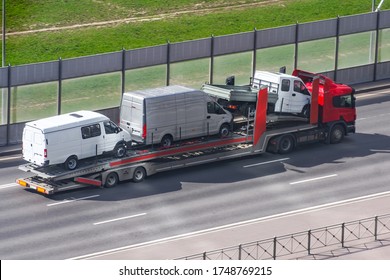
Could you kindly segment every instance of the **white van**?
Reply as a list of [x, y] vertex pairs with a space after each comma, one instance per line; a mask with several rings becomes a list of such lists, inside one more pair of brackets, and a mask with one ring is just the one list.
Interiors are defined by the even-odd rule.
[[96, 112], [88, 111], [79, 111], [71, 113], [55, 116], [26, 123], [23, 132], [23, 159], [36, 165], [41, 166], [60, 164], [64, 163], [66, 169], [70, 170], [74, 170], [77, 166], [80, 159], [91, 157], [102, 154], [106, 152], [113, 152], [116, 157], [123, 157], [126, 153], [126, 145], [130, 143], [131, 138], [128, 132], [123, 130], [105, 116]]
[[170, 147], [174, 141], [216, 134], [226, 137], [229, 133], [231, 124], [233, 117], [231, 113], [225, 110], [203, 91], [182, 86], [174, 85], [170, 86], [124, 93], [121, 106], [120, 115], [120, 126], [131, 134], [132, 140], [136, 142], [148, 145], [153, 144], [161, 144], [162, 147]]

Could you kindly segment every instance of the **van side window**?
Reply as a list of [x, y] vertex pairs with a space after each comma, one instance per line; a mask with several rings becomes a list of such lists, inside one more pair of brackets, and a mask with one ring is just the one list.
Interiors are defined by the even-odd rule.
[[81, 128], [82, 136], [83, 139], [87, 139], [92, 137], [96, 137], [101, 135], [101, 131], [100, 126], [99, 124], [96, 124], [87, 126]]
[[110, 121], [105, 121], [104, 124], [105, 133], [108, 134], [112, 134], [117, 133], [118, 129], [118, 128], [115, 124]]
[[225, 112], [217, 103], [213, 102], [207, 102], [207, 113], [210, 114], [225, 114]]
[[290, 80], [286, 79], [283, 79], [282, 82], [281, 90], [287, 92], [290, 90]]

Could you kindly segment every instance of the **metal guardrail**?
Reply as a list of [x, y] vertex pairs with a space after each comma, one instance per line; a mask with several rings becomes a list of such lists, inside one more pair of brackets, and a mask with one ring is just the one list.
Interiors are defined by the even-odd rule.
[[386, 237], [390, 237], [390, 214], [388, 214], [369, 218], [305, 231], [258, 241], [247, 243], [225, 248], [201, 253], [181, 258], [178, 260], [265, 260], [288, 259], [296, 258], [321, 253], [325, 250], [333, 250], [342, 248], [346, 248], [370, 241], [378, 241], [382, 238]]

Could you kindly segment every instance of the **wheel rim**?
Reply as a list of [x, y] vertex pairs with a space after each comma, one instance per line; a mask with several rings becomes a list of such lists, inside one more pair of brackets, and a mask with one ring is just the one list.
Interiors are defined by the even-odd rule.
[[292, 144], [291, 143], [290, 139], [284, 139], [281, 144], [281, 149], [284, 151], [286, 151], [290, 149]]
[[343, 138], [344, 132], [341, 127], [335, 127], [332, 131], [331, 137], [331, 141], [329, 141], [333, 144], [341, 142]]
[[221, 133], [220, 131], [221, 137], [227, 137], [229, 134], [229, 129], [225, 126], [224, 125], [221, 129]]
[[336, 141], [340, 140], [342, 137], [342, 131], [339, 129], [335, 129], [333, 135], [333, 140]]
[[165, 147], [170, 147], [172, 143], [171, 139], [168, 137], [164, 137], [164, 139], [162, 141], [162, 146]]
[[138, 181], [142, 180], [144, 176], [144, 174], [142, 170], [136, 170], [134, 176], [134, 178]]
[[107, 185], [112, 186], [116, 184], [116, 180], [115, 175], [112, 175], [108, 177], [107, 180]]
[[122, 146], [120, 147], [118, 147], [116, 154], [119, 158], [124, 156], [126, 152], [125, 148]]
[[72, 170], [76, 168], [77, 164], [77, 161], [73, 158], [69, 160], [67, 165], [68, 169]]
[[105, 187], [109, 187], [107, 188], [113, 187], [117, 184], [118, 180], [117, 174], [115, 173], [111, 173], [107, 176], [106, 180]]

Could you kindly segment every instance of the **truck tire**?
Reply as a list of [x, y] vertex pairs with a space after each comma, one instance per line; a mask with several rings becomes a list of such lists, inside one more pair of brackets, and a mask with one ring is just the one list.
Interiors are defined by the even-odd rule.
[[222, 124], [219, 131], [219, 135], [221, 138], [225, 138], [229, 136], [230, 130], [230, 126], [228, 124], [224, 123], [225, 124]]
[[285, 154], [289, 153], [293, 150], [295, 145], [293, 136], [289, 135], [285, 135], [284, 137], [283, 135], [279, 141], [278, 152], [281, 154]]
[[125, 156], [127, 152], [126, 147], [123, 143], [118, 143], [114, 149], [114, 156], [117, 158], [121, 158]]
[[146, 177], [146, 171], [144, 167], [138, 166], [140, 167], [138, 167], [134, 170], [133, 177], [133, 181], [136, 183], [143, 181]]
[[64, 164], [65, 168], [65, 169], [70, 170], [74, 170], [76, 169], [78, 165], [78, 161], [77, 157], [73, 155], [73, 156], [68, 157], [68, 158], [65, 162]]
[[335, 144], [339, 143], [343, 140], [345, 133], [345, 131], [342, 125], [338, 124], [337, 124], [333, 126], [330, 133], [330, 139], [329, 139], [331, 144]]
[[109, 188], [115, 187], [118, 184], [119, 180], [118, 174], [116, 172], [112, 172], [107, 175], [104, 185], [104, 187]]
[[168, 135], [164, 135], [162, 139], [160, 144], [162, 148], [167, 148], [171, 147], [173, 143], [173, 139], [171, 135], [167, 134]]

